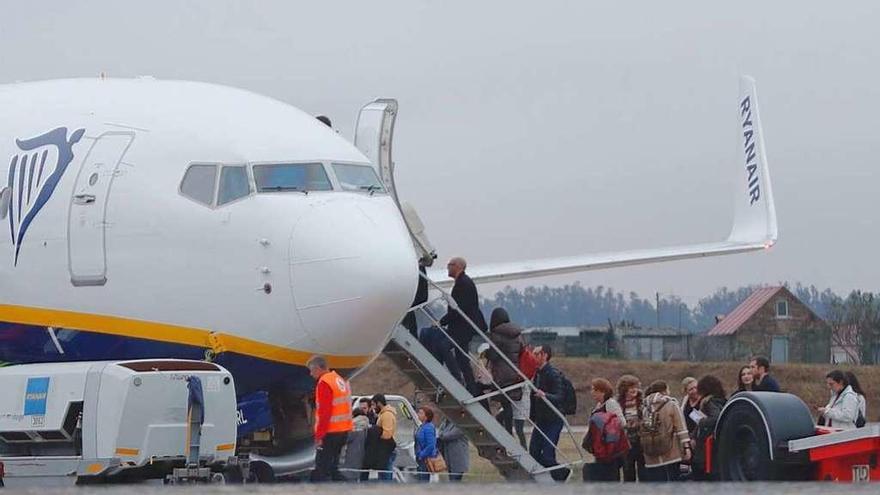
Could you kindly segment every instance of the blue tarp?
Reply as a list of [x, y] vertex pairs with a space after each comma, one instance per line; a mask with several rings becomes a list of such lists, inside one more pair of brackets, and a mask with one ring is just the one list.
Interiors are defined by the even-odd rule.
[[264, 391], [259, 391], [241, 397], [238, 403], [238, 437], [240, 438], [251, 433], [270, 427], [273, 423], [268, 393]]

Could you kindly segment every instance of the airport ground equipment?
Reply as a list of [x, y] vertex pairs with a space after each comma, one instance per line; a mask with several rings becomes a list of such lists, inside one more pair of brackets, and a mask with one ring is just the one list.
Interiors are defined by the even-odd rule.
[[720, 481], [845, 481], [862, 482], [880, 479], [880, 467], [877, 460], [880, 455], [880, 424], [869, 424], [865, 427], [847, 431], [816, 426], [809, 409], [802, 400], [792, 394], [763, 392], [744, 392], [732, 396], [721, 413], [714, 434], [707, 443], [707, 471]]
[[[516, 402], [510, 399], [509, 393], [517, 388], [522, 388], [524, 394], [531, 394], [536, 390], [530, 380], [521, 375], [523, 382], [503, 388], [493, 381], [491, 392], [475, 397], [404, 327], [398, 326], [393, 333], [390, 341], [383, 352], [415, 385], [418, 392], [434, 400], [438, 408], [462, 430], [476, 448], [480, 455], [490, 461], [506, 480], [524, 480], [529, 479], [545, 482], [553, 481], [550, 471], [583, 463], [583, 454], [565, 417], [552, 403], [546, 402], [564, 423], [562, 441], [571, 440], [579, 457], [569, 460], [557, 447], [557, 457], [563, 459], [558, 466], [545, 467], [538, 463], [518, 441], [515, 437], [506, 431], [483, 404], [494, 397], [503, 396], [516, 408]], [[486, 333], [477, 326], [459, 309], [450, 294], [422, 275], [439, 296], [415, 307], [411, 311], [418, 311], [450, 339], [428, 307], [434, 300], [443, 299], [452, 311], [457, 311], [474, 329], [477, 341], [486, 343], [500, 355], [505, 356], [491, 341]], [[545, 434], [532, 422], [534, 436]], [[478, 367], [482, 365], [468, 353], [471, 362]], [[509, 365], [519, 372], [518, 364], [507, 361]]]
[[0, 461], [4, 469], [3, 480], [6, 486], [28, 486], [38, 484], [82, 484], [120, 481], [165, 480], [174, 482], [223, 481], [227, 467], [241, 468], [241, 463], [234, 456], [236, 444], [236, 388], [229, 372], [218, 365], [206, 362], [164, 359], [106, 362], [83, 362], [16, 365], [0, 368], [0, 449]]

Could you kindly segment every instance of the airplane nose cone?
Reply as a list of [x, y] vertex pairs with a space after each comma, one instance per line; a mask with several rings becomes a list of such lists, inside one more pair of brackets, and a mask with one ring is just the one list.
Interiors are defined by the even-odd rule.
[[334, 201], [316, 205], [295, 224], [290, 242], [290, 280], [294, 305], [302, 326], [314, 346], [313, 352], [332, 355], [365, 356], [377, 352], [412, 302], [418, 277], [417, 259], [411, 240], [399, 213], [390, 198], [365, 197]]

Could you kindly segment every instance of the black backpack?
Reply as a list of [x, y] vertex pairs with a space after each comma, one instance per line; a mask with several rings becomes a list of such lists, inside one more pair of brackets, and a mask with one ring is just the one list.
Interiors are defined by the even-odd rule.
[[861, 428], [865, 426], [866, 424], [866, 419], [862, 413], [860, 409], [858, 415], [856, 422], [855, 423], [855, 424], [857, 428]]
[[577, 399], [574, 387], [570, 380], [560, 372], [560, 379], [563, 393], [562, 396], [562, 400], [559, 408], [561, 413], [565, 415], [572, 415], [576, 414], [577, 404]]

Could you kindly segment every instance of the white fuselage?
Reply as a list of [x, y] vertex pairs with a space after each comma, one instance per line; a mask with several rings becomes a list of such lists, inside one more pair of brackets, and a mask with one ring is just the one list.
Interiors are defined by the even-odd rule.
[[[416, 253], [393, 198], [381, 192], [344, 191], [331, 163], [370, 164], [356, 148], [314, 118], [286, 104], [243, 91], [200, 83], [141, 80], [69, 80], [0, 86], [0, 187], [9, 186], [9, 203], [0, 244], [0, 361], [15, 362], [142, 357], [180, 347], [186, 355], [239, 356], [246, 360], [234, 373], [247, 373], [249, 360], [301, 367], [311, 354], [325, 354], [334, 368], [357, 369], [376, 355], [412, 300], [418, 275]], [[181, 192], [182, 178], [192, 164], [245, 166], [250, 193], [226, 204], [201, 204]], [[253, 165], [320, 163], [334, 190], [303, 192], [287, 190], [258, 192], [254, 180]], [[38, 195], [63, 151], [51, 144], [26, 151], [20, 142], [62, 127], [68, 142], [80, 128], [83, 136], [72, 146], [73, 159], [41, 206]], [[35, 340], [44, 348], [18, 353], [15, 343]], [[75, 345], [109, 347], [104, 354], [95, 349], [76, 349]], [[22, 221], [31, 216], [21, 240]]]

